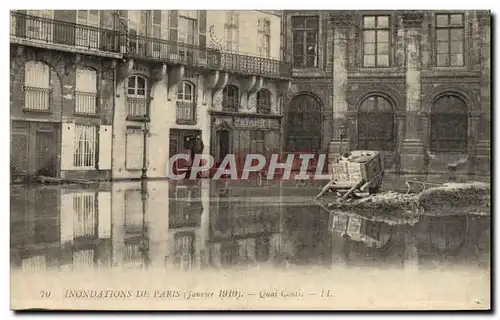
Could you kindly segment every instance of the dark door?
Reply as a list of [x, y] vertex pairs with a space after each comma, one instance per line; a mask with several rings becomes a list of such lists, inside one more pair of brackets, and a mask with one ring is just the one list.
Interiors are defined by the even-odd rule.
[[40, 175], [44, 176], [55, 177], [56, 173], [55, 166], [56, 168], [56, 158], [55, 149], [54, 132], [37, 132], [36, 134], [35, 169], [36, 175]]
[[219, 148], [219, 157], [218, 161], [219, 163], [230, 153], [229, 146], [230, 140], [230, 136], [229, 131], [225, 130], [223, 130], [218, 132]]

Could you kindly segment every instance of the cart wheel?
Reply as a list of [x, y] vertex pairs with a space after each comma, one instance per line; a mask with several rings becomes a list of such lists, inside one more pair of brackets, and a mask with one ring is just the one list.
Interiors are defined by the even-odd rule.
[[380, 186], [374, 186], [376, 187], [369, 188], [368, 191], [370, 195], [373, 194], [378, 193], [380, 189]]

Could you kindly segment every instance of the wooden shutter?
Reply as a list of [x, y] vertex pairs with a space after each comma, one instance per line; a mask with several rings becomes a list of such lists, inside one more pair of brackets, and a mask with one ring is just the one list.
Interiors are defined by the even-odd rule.
[[99, 128], [99, 155], [98, 170], [111, 170], [112, 158], [112, 125], [101, 125]]
[[198, 45], [200, 49], [200, 59], [206, 59], [206, 41], [207, 19], [207, 10], [199, 10], [198, 13], [199, 38], [198, 42], [199, 41]]
[[62, 136], [61, 159], [61, 170], [69, 170], [73, 169], [74, 148], [75, 128], [74, 123], [62, 123]]

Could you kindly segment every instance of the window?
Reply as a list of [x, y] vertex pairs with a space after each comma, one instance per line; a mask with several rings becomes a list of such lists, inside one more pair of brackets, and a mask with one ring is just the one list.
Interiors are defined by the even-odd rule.
[[382, 96], [372, 96], [365, 99], [360, 106], [358, 116], [358, 148], [360, 149], [384, 151], [392, 151], [395, 147], [395, 133], [394, 114], [391, 102]]
[[271, 96], [269, 91], [265, 89], [262, 89], [257, 92], [257, 113], [268, 114], [271, 112]]
[[363, 16], [363, 67], [389, 67], [390, 61], [389, 55], [390, 41], [390, 22], [389, 16]]
[[81, 169], [95, 169], [96, 161], [97, 131], [95, 126], [89, 125], [75, 125], [74, 161], [74, 167]]
[[194, 93], [195, 88], [194, 85], [187, 81], [183, 81], [178, 85], [177, 104], [177, 113], [176, 111], [177, 122], [180, 123], [192, 124], [195, 120], [195, 91]]
[[225, 28], [225, 32], [226, 50], [228, 51], [237, 52], [239, 49], [239, 14], [234, 11], [228, 11], [227, 14]]
[[96, 220], [96, 194], [92, 192], [84, 192], [80, 193], [74, 193], [73, 196], [74, 225], [74, 238], [88, 237], [92, 238], [95, 237], [97, 221]]
[[437, 100], [432, 106], [430, 120], [430, 140], [431, 138], [430, 147], [431, 151], [467, 152], [468, 122], [468, 110], [464, 101], [456, 95], [445, 95]]
[[29, 110], [42, 111], [48, 111], [50, 106], [50, 72], [49, 67], [46, 63], [31, 61], [25, 63], [25, 82], [24, 86], [25, 96], [25, 108]]
[[96, 111], [97, 97], [97, 75], [96, 71], [89, 69], [82, 69], [78, 68], [76, 71], [75, 104], [75, 109], [76, 113], [87, 114], [95, 114], [97, 110]]
[[195, 19], [192, 19], [187, 17], [179, 16], [178, 37], [179, 42], [192, 45], [195, 44]]
[[128, 116], [134, 116], [143, 117], [147, 116], [146, 112], [147, 102], [146, 91], [147, 93], [147, 79], [141, 76], [132, 76], [128, 78], [127, 96], [128, 112]]
[[437, 67], [464, 66], [464, 37], [465, 39], [464, 20], [462, 14], [436, 14], [436, 63]]
[[224, 88], [223, 93], [223, 99], [222, 104], [223, 110], [232, 111], [237, 111], [239, 107], [240, 96], [239, 95], [239, 88], [233, 85], [229, 85]]
[[143, 165], [143, 151], [144, 135], [143, 131], [139, 128], [127, 128], [126, 135], [126, 160], [125, 162], [127, 170], [141, 170]]
[[144, 54], [145, 46], [146, 42], [144, 36], [146, 35], [147, 25], [147, 11], [141, 10], [128, 10], [128, 30], [129, 46], [128, 50], [133, 54]]
[[89, 28], [80, 27], [76, 28], [76, 33], [75, 37], [77, 46], [92, 48], [99, 48], [99, 30], [97, 29], [100, 26], [99, 21], [99, 10], [78, 10], [77, 17], [77, 23], [80, 24], [89, 26], [97, 28]]
[[317, 61], [318, 57], [317, 52], [318, 30], [319, 30], [318, 23], [318, 17], [312, 16], [300, 16], [292, 17], [293, 50], [293, 63], [294, 67], [302, 68], [305, 67], [317, 67]]
[[[152, 14], [152, 37], [156, 39], [160, 39], [167, 40], [169, 31], [168, 29], [168, 25], [163, 21], [162, 12], [161, 10], [153, 10], [151, 16]], [[152, 51], [153, 57], [158, 58], [161, 56], [166, 55], [166, 48], [163, 43], [157, 41], [153, 41], [152, 46]]]
[[29, 15], [36, 16], [26, 20], [26, 36], [28, 39], [39, 40], [48, 42], [52, 42], [53, 36], [53, 21], [52, 23], [53, 15], [53, 10], [28, 10], [27, 13]]
[[270, 21], [265, 19], [261, 19], [263, 20], [259, 20], [259, 26], [258, 30], [259, 40], [259, 44], [258, 48], [260, 56], [268, 58], [270, 57]]

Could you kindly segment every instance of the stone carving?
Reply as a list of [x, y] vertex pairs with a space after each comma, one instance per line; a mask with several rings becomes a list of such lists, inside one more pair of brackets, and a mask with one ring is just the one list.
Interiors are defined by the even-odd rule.
[[250, 110], [255, 110], [256, 108], [256, 94], [249, 94], [248, 96], [248, 100], [247, 109]]

